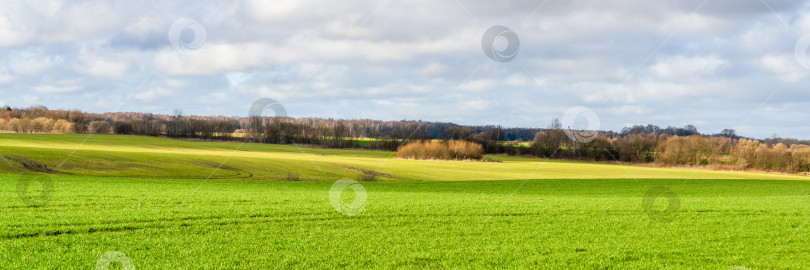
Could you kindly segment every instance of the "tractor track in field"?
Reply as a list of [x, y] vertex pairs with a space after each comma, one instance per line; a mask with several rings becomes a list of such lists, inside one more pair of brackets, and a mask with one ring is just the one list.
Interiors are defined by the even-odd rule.
[[[77, 226], [88, 226], [88, 223], [62, 225], [68, 227], [63, 229], [47, 230], [36, 232], [25, 232], [0, 236], [0, 240], [8, 240], [65, 235], [70, 235], [89, 234], [103, 232], [110, 232], [133, 231], [150, 229], [173, 228], [178, 228], [192, 226], [216, 226], [242, 224], [257, 224], [271, 222], [287, 221], [291, 222], [302, 221], [319, 221], [335, 219], [330, 211], [330, 214], [298, 216], [293, 215], [288, 218], [283, 218], [286, 216], [264, 215], [254, 215], [235, 217], [190, 217], [170, 219], [149, 220], [120, 222], [92, 223], [92, 225], [109, 226], [105, 227], [75, 228]], [[208, 223], [193, 223], [198, 221], [211, 221]]]
[[[199, 163], [215, 168], [220, 169], [231, 171], [236, 173], [236, 177], [241, 178], [250, 178], [254, 177], [254, 174], [248, 171], [243, 170], [238, 168], [231, 167], [223, 164], [220, 164], [209, 161], [203, 160], [199, 160]], [[247, 174], [247, 177], [242, 174], [243, 172]]]
[[20, 164], [25, 168], [33, 172], [52, 173], [67, 174], [67, 173], [52, 169], [48, 168], [46, 164], [33, 160], [20, 156], [14, 155], [10, 155], [0, 154], [0, 156], [8, 160], [16, 162]]
[[355, 167], [348, 165], [336, 163], [330, 163], [333, 165], [338, 166], [349, 169], [358, 171], [365, 174], [377, 176], [385, 177], [393, 179], [400, 179], [390, 174], [380, 172], [371, 170], [363, 169], [364, 168]]
[[[231, 217], [219, 217], [215, 216], [171, 218], [162, 219], [118, 222], [86, 223], [65, 224], [63, 229], [44, 230], [37, 232], [23, 232], [0, 236], [0, 240], [8, 240], [66, 235], [74, 235], [110, 232], [135, 231], [139, 230], [180, 228], [192, 226], [215, 227], [225, 225], [243, 225], [267, 223], [313, 221], [339, 220], [345, 217], [330, 211], [306, 215], [277, 215], [259, 214]], [[362, 219], [375, 219], [401, 217], [439, 218], [444, 219], [450, 217], [470, 217], [471, 215], [464, 214], [438, 214], [434, 215], [428, 214], [398, 215], [389, 215], [352, 217]], [[543, 213], [492, 213], [486, 214], [472, 215], [473, 216], [508, 217], [539, 216], [543, 216]], [[99, 227], [80, 228], [94, 225]], [[201, 224], [200, 221], [209, 221]]]

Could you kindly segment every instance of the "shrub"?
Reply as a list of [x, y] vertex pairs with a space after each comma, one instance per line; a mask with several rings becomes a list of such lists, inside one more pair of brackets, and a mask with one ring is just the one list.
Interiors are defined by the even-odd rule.
[[406, 144], [398, 149], [397, 156], [401, 158], [414, 159], [427, 159], [456, 160], [481, 159], [483, 152], [483, 147], [479, 144], [466, 141], [449, 141], [445, 142], [429, 141], [422, 141]]
[[105, 121], [91, 121], [88, 126], [89, 126], [90, 132], [96, 134], [109, 134], [111, 130], [111, 127], [109, 123]]
[[13, 118], [9, 120], [8, 124], [8, 128], [12, 131], [16, 132], [17, 133], [27, 133], [31, 132], [31, 121], [27, 118]]
[[466, 141], [449, 141], [447, 144], [451, 158], [464, 160], [469, 159], [481, 159], [483, 153], [483, 149], [482, 145]]
[[53, 126], [52, 132], [57, 133], [71, 133], [73, 130], [73, 123], [63, 119], [58, 119], [60, 120], [56, 120]]
[[33, 132], [50, 132], [52, 129], [54, 124], [54, 120], [52, 119], [47, 118], [43, 117], [39, 117], [31, 121], [31, 127]]
[[375, 173], [368, 172], [366, 173], [362, 173], [358, 175], [358, 180], [360, 181], [364, 181], [368, 182], [373, 181], [377, 181], [377, 174]]

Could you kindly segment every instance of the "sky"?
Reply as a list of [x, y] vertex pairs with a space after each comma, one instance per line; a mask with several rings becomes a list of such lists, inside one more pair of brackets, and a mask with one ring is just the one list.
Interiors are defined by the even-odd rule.
[[612, 0], [577, 1], [559, 0], [520, 1], [422, 0], [406, 1], [323, 1], [301, 0], [257, 1], [30, 1], [0, 0], [0, 104], [15, 107], [42, 105], [52, 109], [79, 109], [91, 112], [131, 111], [170, 114], [179, 109], [186, 115], [248, 116], [252, 103], [265, 97], [281, 103], [289, 116], [358, 119], [442, 121], [478, 125], [493, 124], [508, 127], [547, 127], [553, 118], [563, 119], [563, 126], [617, 131], [634, 124], [655, 124], [663, 127], [693, 125], [706, 135], [728, 128], [735, 129], [739, 135], [761, 138], [774, 136], [810, 139], [810, 4], [806, 1], [766, 0], [676, 0], [646, 1]]

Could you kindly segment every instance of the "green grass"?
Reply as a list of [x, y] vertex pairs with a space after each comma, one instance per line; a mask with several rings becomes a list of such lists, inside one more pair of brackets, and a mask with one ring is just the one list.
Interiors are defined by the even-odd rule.
[[[248, 269], [334, 267], [367, 268], [578, 268], [593, 269], [680, 268], [729, 269], [737, 265], [753, 269], [807, 268], [810, 243], [807, 224], [810, 211], [810, 182], [798, 181], [718, 180], [588, 180], [570, 180], [415, 182], [362, 182], [368, 198], [362, 213], [351, 216], [340, 213], [329, 202], [330, 182], [293, 182], [238, 180], [198, 180], [53, 176], [53, 195], [44, 206], [33, 207], [18, 199], [14, 175], [3, 175], [1, 192], [0, 269], [92, 268], [105, 251], [118, 251], [127, 255], [139, 269], [234, 268]], [[667, 186], [681, 202], [670, 223], [650, 219], [643, 210], [643, 197], [652, 186]], [[658, 209], [667, 206], [659, 199]]]
[[[13, 161], [0, 162], [0, 269], [93, 269], [105, 252], [116, 251], [125, 254], [138, 269], [386, 268], [499, 268], [594, 269], [683, 268], [724, 269], [741, 266], [751, 269], [805, 269], [810, 255], [810, 181], [804, 176], [640, 167], [498, 156], [502, 163], [397, 160], [391, 152], [320, 149], [294, 146], [185, 141], [151, 137], [92, 135], [0, 134], [0, 154], [21, 156], [44, 163], [61, 172], [47, 175], [30, 172]], [[366, 191], [329, 192], [338, 178], [355, 178], [359, 172], [347, 166], [391, 174], [380, 181], [358, 183]], [[350, 216], [338, 210], [366, 195], [360, 213]], [[281, 181], [289, 170], [313, 181]], [[339, 194], [338, 209], [329, 198], [332, 194]], [[678, 202], [667, 213], [668, 198]], [[650, 195], [655, 189], [664, 191], [662, 196]], [[43, 187], [52, 191], [40, 198]], [[228, 169], [215, 169], [222, 162]]]

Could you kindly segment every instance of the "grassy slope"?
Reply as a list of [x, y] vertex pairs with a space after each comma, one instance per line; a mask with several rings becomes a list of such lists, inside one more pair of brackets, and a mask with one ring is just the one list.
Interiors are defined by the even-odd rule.
[[[457, 161], [421, 161], [392, 159], [393, 152], [322, 149], [282, 145], [251, 144], [216, 142], [192, 142], [179, 140], [138, 136], [91, 135], [17, 134], [0, 133], [0, 154], [21, 156], [47, 164], [49, 168], [75, 175], [127, 177], [283, 179], [289, 171], [298, 172], [303, 179], [332, 180], [343, 178], [355, 178], [358, 172], [338, 165], [345, 165], [387, 173], [400, 180], [498, 180], [521, 179], [585, 179], [614, 178], [638, 179], [657, 178], [698, 179], [766, 179], [805, 180], [810, 178], [801, 176], [679, 169], [667, 169], [631, 166], [508, 157], [497, 157], [502, 163], [463, 162]], [[4, 160], [0, 162], [0, 172], [15, 173], [26, 173], [25, 169], [17, 164]], [[216, 164], [225, 164], [227, 169], [215, 169]]]
[[[372, 268], [496, 268], [609, 269], [674, 268], [729, 269], [736, 266], [758, 269], [806, 268], [810, 251], [810, 235], [807, 230], [810, 210], [810, 181], [704, 180], [583, 180], [412, 182], [365, 182], [368, 198], [364, 211], [354, 217], [335, 212], [329, 201], [330, 182], [300, 182], [52, 176], [55, 192], [46, 206], [31, 207], [14, 198], [15, 176], [0, 174], [0, 269], [92, 269], [103, 252], [116, 250], [127, 255], [138, 269], [165, 269], [224, 268], [257, 269], [329, 267]], [[651, 186], [667, 186], [679, 197], [680, 206], [671, 223], [651, 221], [642, 210], [642, 197]]]
[[[0, 160], [0, 190], [0, 269], [92, 268], [103, 252], [117, 250], [130, 257], [138, 269], [238, 268], [251, 269], [343, 266], [355, 268], [432, 268], [462, 266], [473, 268], [693, 268], [726, 269], [740, 265], [750, 269], [805, 268], [810, 249], [810, 181], [789, 181], [808, 177], [694, 170], [679, 170], [504, 157], [504, 163], [393, 160], [390, 152], [331, 150], [275, 145], [191, 142], [147, 137], [26, 134], [0, 134], [0, 153], [18, 155], [46, 163], [50, 168], [80, 176], [52, 175], [53, 193], [46, 205], [37, 207], [26, 204], [17, 193], [18, 173], [28, 173], [18, 165]], [[332, 181], [304, 182], [255, 181], [235, 179], [280, 179], [290, 170], [312, 179], [327, 180], [356, 176], [357, 172], [332, 163], [355, 166], [389, 173], [400, 179], [457, 181], [391, 181], [362, 183], [369, 198], [362, 213], [351, 217], [335, 211], [328, 198]], [[644, 194], [653, 186], [667, 186], [680, 200], [672, 222], [654, 221], [642, 209]], [[223, 163], [240, 170], [216, 170], [209, 164]], [[492, 178], [500, 181], [463, 181]], [[35, 182], [29, 194], [37, 194]], [[657, 208], [666, 207], [660, 199]]]

